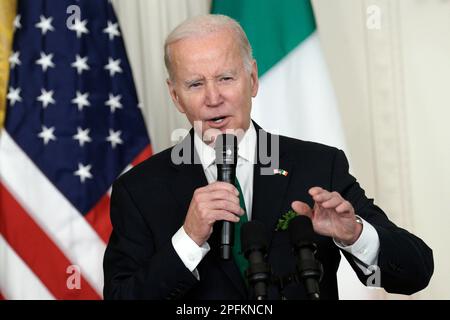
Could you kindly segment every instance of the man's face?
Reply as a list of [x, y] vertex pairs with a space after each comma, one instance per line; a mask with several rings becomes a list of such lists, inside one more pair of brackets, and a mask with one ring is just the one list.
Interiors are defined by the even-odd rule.
[[202, 126], [202, 136], [208, 129], [217, 129], [223, 132], [229, 129], [235, 130], [239, 129], [247, 130], [250, 123], [251, 99], [257, 95], [258, 83], [256, 62], [253, 62], [251, 74], [245, 70], [241, 53], [235, 39], [230, 30], [223, 30], [202, 37], [183, 39], [172, 44], [170, 48], [173, 80], [168, 80], [169, 89], [172, 99], [180, 112], [185, 113], [190, 123], [194, 126], [194, 122], [200, 121]]

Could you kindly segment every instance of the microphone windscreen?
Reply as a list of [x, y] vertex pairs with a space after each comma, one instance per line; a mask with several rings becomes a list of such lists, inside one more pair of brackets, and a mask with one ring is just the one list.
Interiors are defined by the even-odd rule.
[[241, 230], [241, 250], [247, 258], [249, 252], [253, 250], [260, 250], [266, 252], [268, 244], [268, 239], [265, 227], [263, 223], [257, 220], [252, 220], [242, 225]]
[[238, 144], [236, 135], [230, 134], [221, 134], [216, 137], [215, 142], [215, 147], [214, 147], [216, 155], [216, 164], [237, 164], [237, 150]]
[[288, 229], [289, 233], [291, 244], [296, 245], [303, 242], [313, 242], [314, 232], [311, 219], [309, 217], [302, 215], [298, 215], [290, 221]]

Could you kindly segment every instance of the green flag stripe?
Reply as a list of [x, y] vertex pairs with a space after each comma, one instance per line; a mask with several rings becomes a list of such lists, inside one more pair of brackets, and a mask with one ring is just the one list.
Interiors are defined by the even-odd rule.
[[312, 33], [316, 28], [312, 7], [309, 0], [283, 0], [279, 1], [271, 0], [213, 0], [211, 12], [227, 15], [237, 20], [246, 32], [253, 49], [254, 56], [257, 61], [259, 70], [259, 75], [261, 76], [296, 47]]

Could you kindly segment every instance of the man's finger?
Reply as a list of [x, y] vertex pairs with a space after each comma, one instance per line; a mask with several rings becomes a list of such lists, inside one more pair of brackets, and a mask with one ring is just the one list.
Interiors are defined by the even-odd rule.
[[337, 206], [335, 210], [339, 213], [348, 212], [353, 210], [353, 207], [350, 202], [346, 201], [345, 201], [338, 206]]
[[309, 205], [303, 202], [299, 201], [295, 201], [293, 202], [292, 202], [291, 206], [294, 211], [300, 215], [305, 215], [311, 218], [312, 218], [312, 210], [309, 206]]
[[237, 215], [242, 215], [245, 213], [243, 209], [237, 204], [233, 202], [225, 200], [218, 200], [216, 201], [212, 201], [208, 204], [208, 208], [212, 210], [225, 210], [229, 212], [233, 213]]
[[204, 198], [201, 198], [205, 201], [209, 201], [224, 200], [230, 201], [234, 203], [239, 204], [239, 197], [234, 193], [227, 190], [219, 189], [221, 190], [216, 190], [205, 194]]
[[205, 187], [204, 186], [204, 191], [208, 191], [208, 192], [212, 191], [221, 190], [226, 190], [231, 192], [237, 195], [239, 195], [239, 193], [236, 187], [233, 185], [229, 183], [220, 181], [215, 181], [217, 182], [212, 183]]
[[239, 222], [240, 218], [240, 217], [228, 211], [224, 210], [214, 210], [210, 213], [212, 213], [213, 220], [216, 221], [224, 220], [236, 223], [237, 222]]
[[328, 200], [322, 203], [321, 204], [322, 207], [326, 209], [335, 208], [340, 205], [343, 201], [344, 200], [337, 196], [332, 196], [331, 199]]
[[333, 198], [334, 196], [332, 193], [325, 190], [323, 190], [323, 191], [313, 196], [312, 197], [315, 202], [322, 203], [329, 200]]
[[309, 189], [308, 193], [312, 196], [313, 196], [320, 193], [324, 191], [326, 191], [326, 190], [320, 187], [313, 187]]

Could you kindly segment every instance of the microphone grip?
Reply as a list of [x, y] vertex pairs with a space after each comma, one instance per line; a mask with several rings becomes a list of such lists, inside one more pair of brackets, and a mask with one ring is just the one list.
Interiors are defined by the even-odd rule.
[[313, 278], [307, 278], [303, 281], [305, 281], [305, 288], [308, 296], [310, 300], [320, 300], [320, 294], [319, 285], [317, 279]]
[[256, 300], [267, 300], [267, 288], [266, 283], [262, 282], [257, 282], [254, 287], [255, 294], [256, 298]]
[[232, 255], [232, 247], [234, 243], [234, 226], [231, 222], [227, 221], [222, 221], [220, 237], [220, 248], [219, 246], [220, 253], [220, 257], [225, 260], [230, 260]]
[[[220, 242], [219, 251], [220, 257], [224, 260], [230, 260], [232, 257], [232, 248], [234, 245], [234, 224], [228, 221], [222, 221], [220, 229]], [[236, 169], [235, 165], [217, 164], [218, 181], [226, 182], [235, 185]]]
[[228, 165], [224, 164], [220, 165], [221, 164], [217, 164], [218, 181], [226, 182], [231, 184], [234, 185], [235, 183], [236, 171], [236, 167], [232, 165]]

